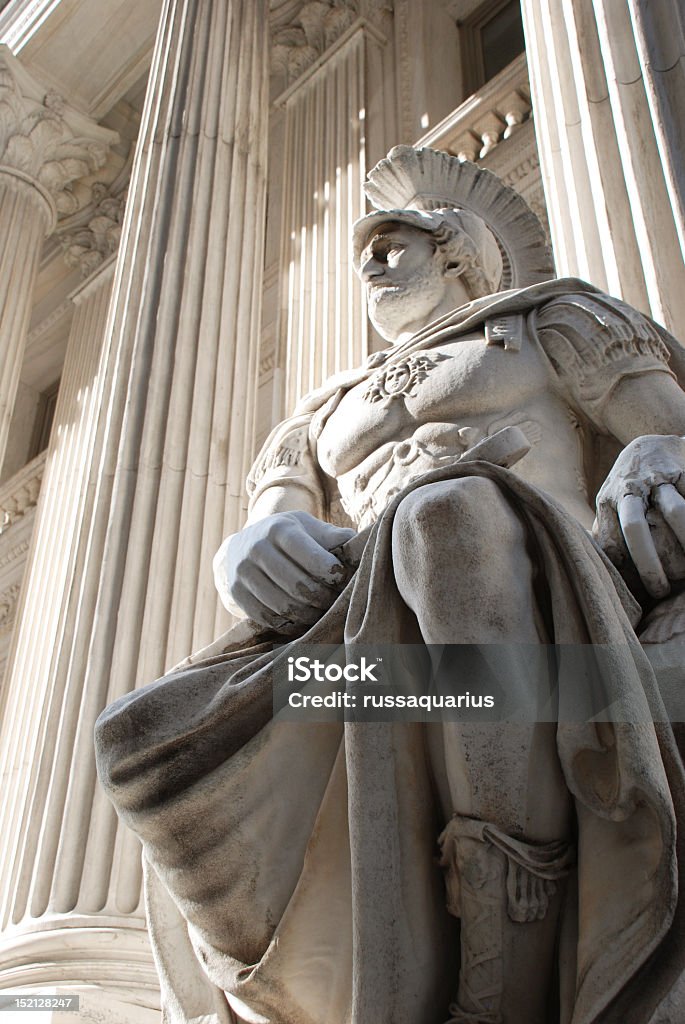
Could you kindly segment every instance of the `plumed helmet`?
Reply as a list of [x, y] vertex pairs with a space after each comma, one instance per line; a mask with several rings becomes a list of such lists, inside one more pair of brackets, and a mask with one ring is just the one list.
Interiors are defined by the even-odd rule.
[[478, 268], [472, 267], [471, 277], [478, 271], [483, 279], [478, 290], [482, 294], [502, 288], [524, 287], [555, 277], [554, 264], [543, 227], [523, 198], [486, 169], [436, 150], [398, 145], [372, 169], [364, 186], [366, 194], [376, 210], [356, 222], [353, 228], [353, 260], [355, 269], [359, 269], [361, 254], [375, 228], [388, 223], [404, 223], [431, 233], [440, 245], [456, 244], [459, 234], [474, 244], [461, 251], [468, 262], [477, 257]]

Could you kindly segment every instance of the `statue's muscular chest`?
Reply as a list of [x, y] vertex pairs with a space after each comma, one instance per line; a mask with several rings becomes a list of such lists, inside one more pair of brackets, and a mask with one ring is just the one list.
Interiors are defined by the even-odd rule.
[[537, 350], [525, 343], [520, 351], [507, 350], [497, 345], [488, 345], [482, 336], [470, 335], [439, 347], [415, 352], [402, 359], [381, 366], [365, 380], [346, 393], [325, 424], [318, 443], [318, 457], [324, 471], [335, 478], [347, 472], [385, 444], [411, 437], [420, 425], [431, 423], [453, 424], [467, 432], [469, 428], [481, 429], [493, 418], [522, 408], [549, 385], [548, 373]]

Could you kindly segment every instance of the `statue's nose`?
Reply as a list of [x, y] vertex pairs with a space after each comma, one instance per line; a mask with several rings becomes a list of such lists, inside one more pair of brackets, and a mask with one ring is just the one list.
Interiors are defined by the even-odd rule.
[[385, 265], [381, 263], [374, 257], [369, 257], [362, 265], [360, 269], [360, 277], [363, 282], [367, 283], [374, 278], [382, 276], [385, 270]]

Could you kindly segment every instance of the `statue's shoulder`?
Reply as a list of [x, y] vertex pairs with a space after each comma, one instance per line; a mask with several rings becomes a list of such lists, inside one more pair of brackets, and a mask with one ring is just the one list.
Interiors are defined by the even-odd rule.
[[662, 332], [650, 318], [624, 301], [596, 289], [584, 282], [570, 279], [557, 282], [560, 287], [567, 283], [573, 286], [547, 299], [538, 306], [536, 322], [539, 330], [556, 329], [596, 341], [610, 337], [614, 340], [624, 338], [628, 341], [633, 338], [641, 338], [647, 341], [660, 342]]
[[559, 387], [568, 400], [602, 428], [604, 407], [619, 382], [624, 378], [659, 371], [671, 374], [671, 349], [666, 332], [647, 316], [625, 302], [572, 278], [569, 289], [564, 287], [567, 282], [557, 282], [558, 292], [536, 305], [533, 316], [530, 320], [532, 340], [537, 343], [547, 359]]
[[535, 332], [544, 351], [558, 372], [573, 373], [582, 377], [590, 373], [611, 368], [617, 371], [626, 366], [633, 372], [643, 364], [653, 367], [655, 362], [664, 367], [668, 366], [670, 354], [664, 331], [647, 316], [622, 300], [609, 295], [582, 283], [573, 281], [576, 287], [561, 291], [537, 306], [534, 321]]

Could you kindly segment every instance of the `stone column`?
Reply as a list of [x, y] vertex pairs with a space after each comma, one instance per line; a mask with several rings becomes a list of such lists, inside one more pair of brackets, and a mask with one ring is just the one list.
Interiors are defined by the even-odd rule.
[[[55, 486], [45, 486], [40, 511], [46, 526], [38, 532], [10, 676], [4, 746], [7, 811], [0, 832], [5, 839], [3, 872], [5, 941], [0, 961], [16, 965], [57, 928], [68, 929], [71, 980], [84, 976], [87, 965], [103, 955], [111, 968], [102, 985], [151, 991], [151, 964], [145, 951], [139, 844], [118, 820], [96, 785], [92, 745], [93, 722], [104, 705], [135, 685], [148, 682], [226, 627], [212, 583], [211, 560], [225, 534], [239, 527], [244, 511], [244, 478], [251, 459], [265, 203], [268, 6], [266, 0], [166, 0], [157, 39], [101, 356], [89, 472], [81, 475], [81, 509], [75, 509], [75, 487], [65, 489], [66, 458], [55, 457]], [[51, 559], [48, 521], [54, 531], [60, 503], [68, 501], [75, 540], [61, 536]], [[0, 969], [0, 987], [16, 982], [21, 968]], [[53, 433], [53, 445], [69, 445], [73, 430]], [[50, 609], [61, 592], [64, 603], [54, 621]]]
[[683, 19], [678, 0], [666, 0], [658, 5], [659, 19], [648, 4], [620, 0], [522, 0], [537, 138], [558, 273], [578, 275], [643, 309], [678, 334], [685, 319], [685, 291], [682, 268], [683, 254], [682, 190], [685, 161], [675, 113], [679, 108], [675, 91], [683, 74], [683, 58], [675, 61]]
[[629, 0], [629, 7], [640, 65], [650, 107], [657, 143], [664, 167], [665, 178], [674, 212], [682, 249], [685, 255], [685, 157], [683, 146], [685, 135], [685, 106], [682, 101], [685, 94], [685, 10], [679, 0], [651, 4], [642, 0]]
[[53, 230], [59, 213], [72, 213], [89, 200], [89, 188], [80, 179], [93, 173], [105, 162], [109, 145], [117, 140], [116, 133], [99, 127], [95, 122], [67, 106], [59, 95], [45, 90], [22, 66], [6, 46], [0, 46], [0, 238], [2, 242], [0, 249], [0, 466], [3, 460], [22, 362], [34, 283], [43, 241]]

